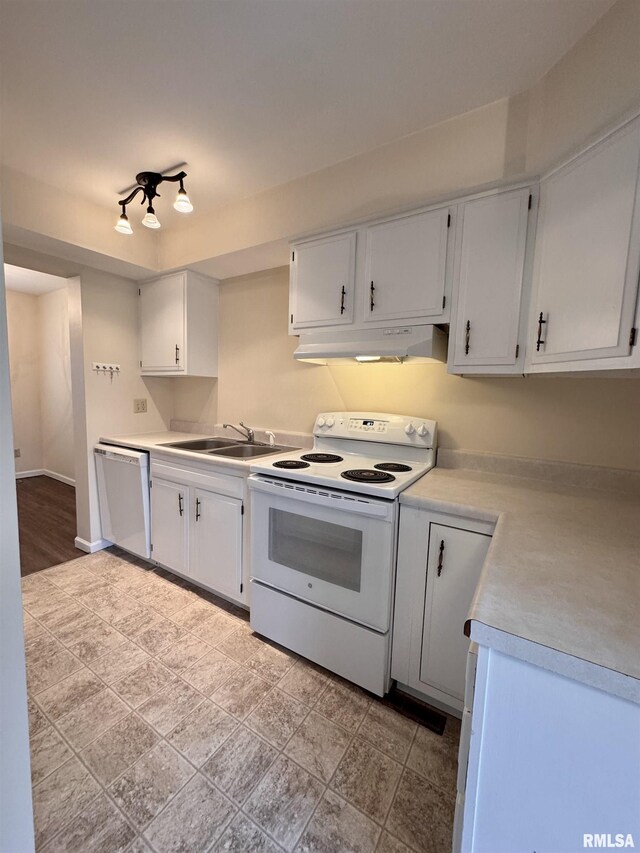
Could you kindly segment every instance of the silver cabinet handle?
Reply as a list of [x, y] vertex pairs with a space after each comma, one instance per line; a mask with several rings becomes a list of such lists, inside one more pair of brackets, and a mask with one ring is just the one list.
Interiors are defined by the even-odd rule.
[[536, 346], [536, 351], [540, 351], [541, 346], [545, 344], [545, 340], [542, 339], [543, 325], [547, 323], [547, 320], [543, 319], [544, 315], [543, 312], [540, 312], [538, 322], [538, 328]]
[[180, 349], [179, 345], [175, 344], [175, 363], [179, 365], [180, 361]]
[[199, 519], [201, 514], [200, 511], [200, 499], [196, 499], [196, 506], [195, 521], [197, 522]]

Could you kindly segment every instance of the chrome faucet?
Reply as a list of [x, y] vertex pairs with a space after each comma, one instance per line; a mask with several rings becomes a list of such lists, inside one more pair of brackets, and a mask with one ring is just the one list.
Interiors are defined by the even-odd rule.
[[254, 443], [254, 430], [248, 427], [240, 421], [240, 426], [244, 431], [244, 432], [240, 429], [232, 424], [223, 424], [223, 428], [231, 428], [233, 429], [247, 439], [248, 443]]

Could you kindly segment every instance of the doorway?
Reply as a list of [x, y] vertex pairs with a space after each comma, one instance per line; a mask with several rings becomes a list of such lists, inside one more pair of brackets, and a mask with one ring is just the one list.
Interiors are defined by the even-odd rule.
[[84, 553], [75, 547], [76, 525], [74, 447], [67, 279], [12, 265], [5, 264], [9, 356], [13, 414], [14, 447], [20, 540], [21, 572], [23, 576], [80, 556]]

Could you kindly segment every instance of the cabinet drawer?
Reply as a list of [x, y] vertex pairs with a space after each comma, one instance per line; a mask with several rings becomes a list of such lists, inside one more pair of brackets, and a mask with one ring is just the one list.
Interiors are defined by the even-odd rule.
[[151, 473], [152, 481], [156, 476], [189, 486], [198, 487], [239, 499], [243, 498], [243, 477], [223, 474], [214, 471], [210, 472], [200, 471], [194, 468], [189, 468], [157, 461], [152, 458], [151, 463]]

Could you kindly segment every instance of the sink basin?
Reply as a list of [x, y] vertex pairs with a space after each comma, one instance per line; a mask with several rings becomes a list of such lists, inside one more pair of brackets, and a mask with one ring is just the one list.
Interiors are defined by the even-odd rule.
[[252, 444], [237, 444], [237, 445], [209, 451], [210, 455], [232, 458], [248, 459], [295, 449], [289, 447], [274, 445], [276, 446]]
[[221, 438], [207, 438], [203, 439], [187, 440], [164, 444], [164, 446], [193, 451], [199, 451], [206, 452], [218, 448], [224, 448], [233, 446], [240, 443], [233, 439]]

